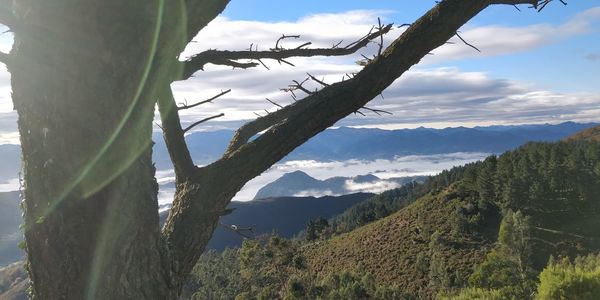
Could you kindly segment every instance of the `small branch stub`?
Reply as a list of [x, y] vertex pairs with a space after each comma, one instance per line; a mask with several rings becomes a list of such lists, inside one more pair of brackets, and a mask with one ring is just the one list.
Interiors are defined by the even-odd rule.
[[220, 97], [231, 92], [231, 88], [227, 90], [222, 92], [206, 100], [201, 101], [191, 105], [186, 105], [180, 106], [176, 109], [181, 110], [188, 109], [207, 103], [212, 103], [213, 100], [215, 100]]

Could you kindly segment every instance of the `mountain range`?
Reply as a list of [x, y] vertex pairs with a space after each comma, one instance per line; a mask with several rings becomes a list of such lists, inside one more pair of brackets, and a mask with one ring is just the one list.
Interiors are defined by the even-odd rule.
[[[529, 141], [555, 141], [598, 124], [592, 123], [585, 124], [570, 122], [553, 125], [549, 124], [477, 127], [471, 128], [462, 127], [439, 129], [424, 128], [392, 130], [341, 127], [333, 129], [328, 129], [314, 137], [285, 157], [283, 161], [308, 159], [319, 161], [358, 159], [364, 160], [381, 159], [389, 159], [396, 156], [436, 154], [458, 152], [500, 153], [517, 147]], [[192, 155], [197, 164], [207, 164], [221, 157], [234, 133], [231, 129], [207, 132], [195, 132], [185, 137]], [[20, 147], [16, 145], [0, 145], [0, 156], [2, 160], [0, 167], [0, 184], [9, 180], [17, 178], [20, 168]], [[173, 169], [161, 133], [155, 133], [152, 138], [155, 141], [153, 159], [158, 170]]]
[[[547, 124], [475, 127], [473, 128], [461, 127], [440, 129], [424, 128], [392, 130], [365, 128], [353, 128], [343, 127], [332, 129], [327, 129], [293, 151], [283, 160], [301, 160], [308, 159], [320, 161], [334, 160], [391, 158], [402, 155], [421, 155], [460, 152], [472, 152], [499, 153], [513, 149], [527, 142], [534, 141], [556, 141], [582, 130], [596, 126], [596, 123], [582, 123], [566, 122], [557, 125]], [[197, 132], [186, 136], [192, 155], [198, 164], [205, 164], [211, 162], [223, 153], [233, 134], [230, 129], [210, 132]], [[156, 134], [154, 139], [156, 143], [155, 148], [155, 158], [158, 169], [170, 168], [167, 154], [162, 137]]]

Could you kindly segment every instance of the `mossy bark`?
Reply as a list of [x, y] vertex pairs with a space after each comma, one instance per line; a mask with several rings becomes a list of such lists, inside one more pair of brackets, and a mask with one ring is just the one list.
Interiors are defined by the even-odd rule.
[[129, 1], [21, 0], [14, 3], [14, 11], [21, 24], [15, 31], [15, 43], [12, 52], [14, 63], [10, 65], [14, 104], [19, 116], [18, 122], [23, 153], [25, 181], [24, 198], [25, 233], [33, 298], [41, 299], [163, 299], [176, 298], [177, 292], [172, 288], [168, 252], [161, 237], [157, 212], [156, 185], [151, 157], [151, 138], [154, 101], [147, 90], [153, 83], [149, 73], [156, 58], [157, 40], [162, 14], [159, 1]]

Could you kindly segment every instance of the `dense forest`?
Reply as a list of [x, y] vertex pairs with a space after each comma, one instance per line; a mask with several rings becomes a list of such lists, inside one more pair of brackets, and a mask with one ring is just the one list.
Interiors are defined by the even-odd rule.
[[245, 241], [242, 248], [204, 254], [192, 273], [192, 277], [185, 289], [184, 297], [194, 299], [410, 299], [424, 298], [467, 299], [597, 299], [600, 295], [600, 266], [597, 252], [600, 248], [600, 235], [597, 230], [600, 225], [600, 144], [592, 141], [575, 140], [567, 142], [527, 144], [515, 150], [477, 162], [445, 171], [421, 184], [415, 183], [373, 197], [350, 208], [342, 214], [329, 219], [319, 219], [309, 222], [306, 230], [295, 239], [286, 239], [273, 235]]

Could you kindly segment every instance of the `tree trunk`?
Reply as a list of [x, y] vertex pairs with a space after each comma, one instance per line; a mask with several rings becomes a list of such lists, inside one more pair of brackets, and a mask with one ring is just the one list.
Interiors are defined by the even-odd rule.
[[15, 31], [15, 43], [12, 53], [15, 63], [11, 65], [13, 100], [19, 116], [19, 128], [23, 153], [25, 180], [24, 205], [29, 274], [33, 284], [32, 296], [41, 299], [173, 299], [178, 293], [171, 282], [168, 252], [160, 235], [156, 194], [157, 190], [151, 158], [151, 137], [154, 101], [147, 92], [152, 84], [151, 68], [155, 55], [162, 13], [161, 1], [73, 0], [15, 0], [15, 13], [22, 23]]

